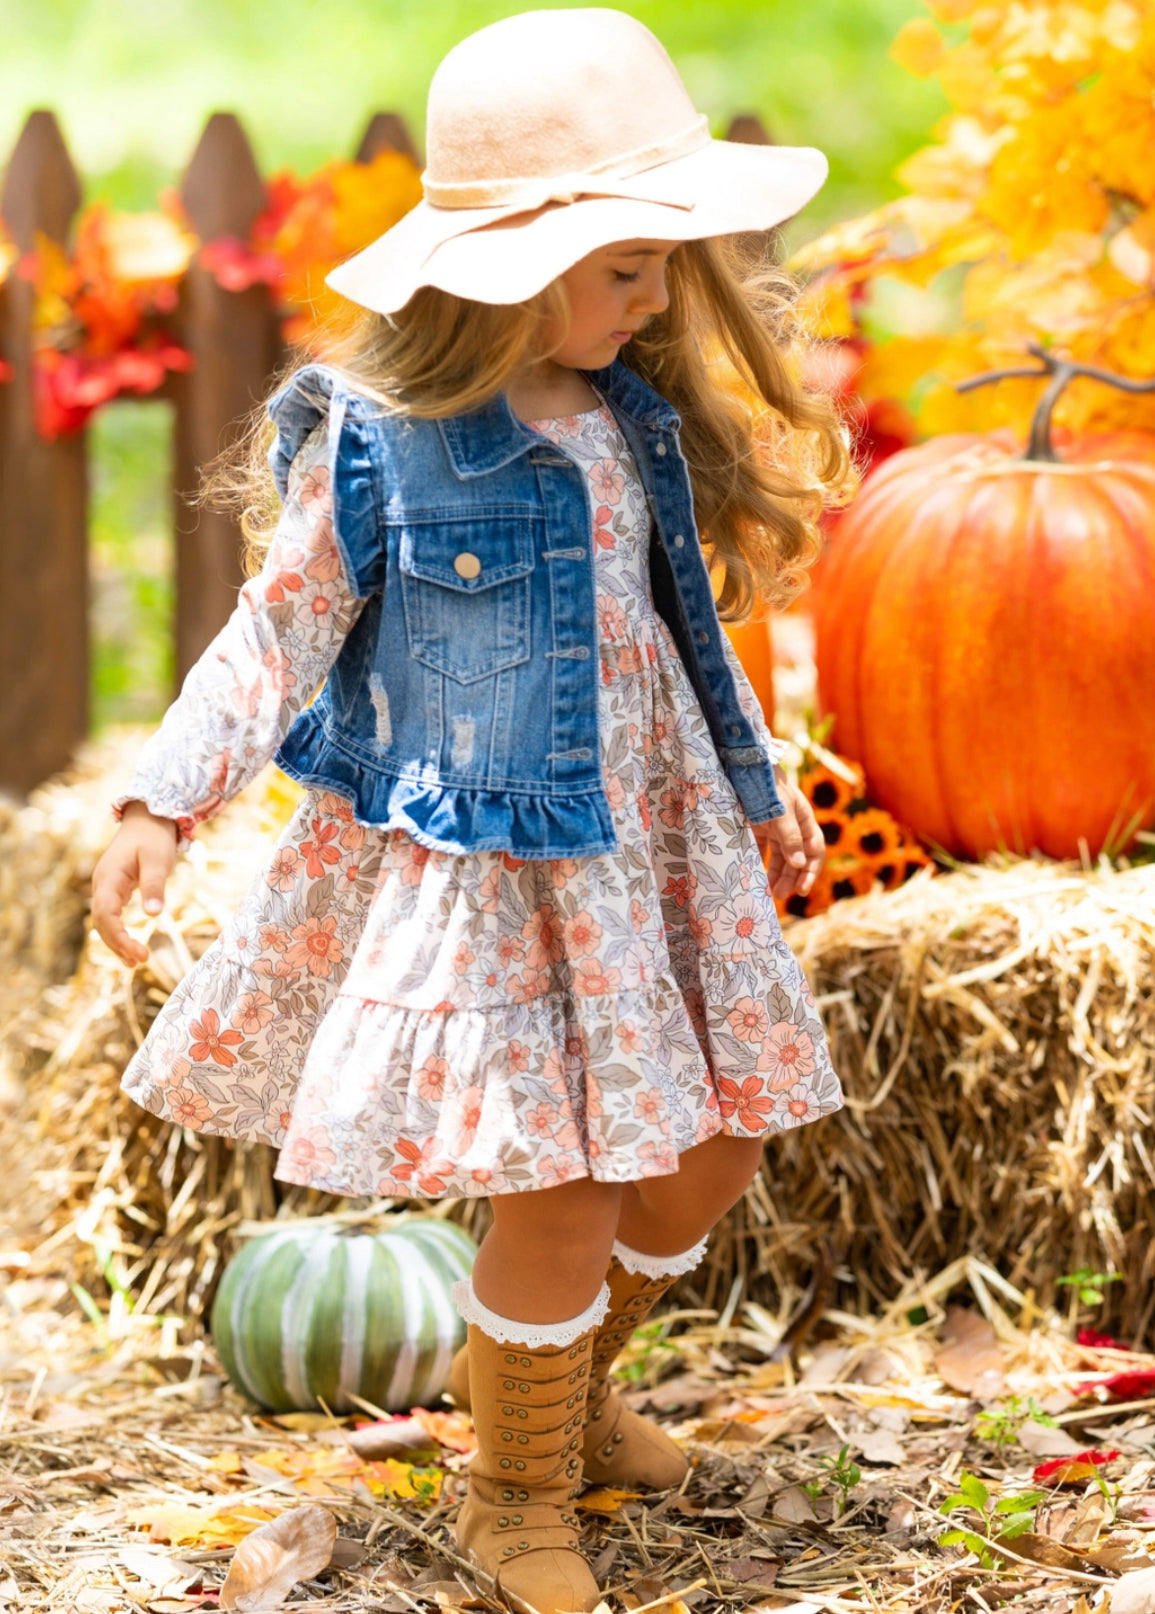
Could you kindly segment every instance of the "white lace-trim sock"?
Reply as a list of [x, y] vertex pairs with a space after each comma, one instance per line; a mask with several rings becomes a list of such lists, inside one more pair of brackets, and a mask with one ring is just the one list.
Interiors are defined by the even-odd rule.
[[492, 1339], [504, 1344], [520, 1344], [532, 1348], [569, 1345], [600, 1324], [607, 1314], [610, 1302], [610, 1288], [605, 1282], [589, 1307], [576, 1317], [555, 1323], [529, 1323], [506, 1318], [487, 1308], [476, 1296], [470, 1279], [464, 1279], [452, 1284], [451, 1295], [458, 1312], [466, 1323], [476, 1326]]
[[708, 1241], [708, 1236], [684, 1253], [667, 1256], [655, 1256], [636, 1251], [617, 1239], [613, 1246], [613, 1255], [627, 1272], [633, 1275], [644, 1275], [653, 1279], [681, 1276], [695, 1268], [704, 1257]]

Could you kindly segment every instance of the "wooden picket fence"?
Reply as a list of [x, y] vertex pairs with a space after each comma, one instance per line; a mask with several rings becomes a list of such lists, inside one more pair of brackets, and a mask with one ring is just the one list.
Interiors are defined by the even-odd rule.
[[[84, 431], [46, 442], [35, 430], [32, 393], [33, 287], [13, 273], [0, 288], [0, 355], [12, 366], [12, 379], [0, 385], [0, 610], [0, 790], [20, 796], [67, 764], [76, 746], [88, 734], [90, 673], [87, 439]], [[177, 685], [232, 611], [241, 581], [241, 536], [231, 516], [191, 505], [201, 468], [227, 442], [238, 421], [267, 393], [270, 376], [286, 356], [276, 315], [264, 285], [240, 292], [225, 291], [210, 273], [194, 261], [183, 278], [172, 329], [195, 362], [187, 373], [172, 373], [155, 396], [170, 401], [174, 418], [171, 482], [175, 553], [175, 658]], [[20, 252], [31, 250], [37, 230], [63, 245], [81, 201], [81, 185], [55, 117], [49, 110], [31, 113], [13, 149], [0, 195], [0, 215]], [[219, 112], [210, 117], [183, 177], [179, 195], [201, 240], [231, 235], [246, 239], [266, 195], [248, 139], [236, 115]], [[365, 163], [386, 148], [418, 154], [401, 117], [380, 112], [370, 119], [354, 158]], [[727, 138], [762, 144], [769, 139], [756, 117], [734, 118]]]

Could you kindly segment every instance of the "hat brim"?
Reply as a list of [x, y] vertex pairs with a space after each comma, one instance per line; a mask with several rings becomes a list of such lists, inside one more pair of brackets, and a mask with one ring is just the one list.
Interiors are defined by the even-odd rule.
[[671, 198], [664, 201], [591, 196], [497, 219], [486, 209], [456, 210], [433, 207], [422, 201], [381, 237], [329, 273], [325, 283], [350, 300], [382, 314], [398, 312], [422, 285], [432, 285], [462, 297], [493, 304], [513, 304], [531, 297], [590, 252], [619, 240], [643, 239], [679, 241], [770, 229], [796, 214], [819, 191], [829, 172], [826, 156], [815, 148], [750, 145], [713, 139], [698, 150], [653, 170], [655, 194]]

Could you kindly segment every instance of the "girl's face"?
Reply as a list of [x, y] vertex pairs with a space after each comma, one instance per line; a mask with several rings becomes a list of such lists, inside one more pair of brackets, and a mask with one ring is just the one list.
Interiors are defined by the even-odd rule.
[[615, 360], [622, 346], [640, 329], [649, 317], [667, 308], [666, 268], [677, 242], [637, 239], [609, 244], [586, 256], [561, 276], [571, 307], [571, 325], [563, 343], [549, 355], [554, 363], [567, 368], [589, 370], [604, 368]]

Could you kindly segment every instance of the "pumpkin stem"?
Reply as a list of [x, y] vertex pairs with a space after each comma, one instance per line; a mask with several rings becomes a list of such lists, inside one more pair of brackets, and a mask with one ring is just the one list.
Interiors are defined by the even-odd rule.
[[1060, 359], [1036, 343], [1027, 343], [1027, 351], [1040, 361], [1041, 368], [1007, 368], [986, 372], [956, 384], [956, 390], [961, 393], [1006, 378], [1039, 378], [1050, 375], [1051, 379], [1039, 400], [1032, 419], [1028, 444], [1024, 458], [1028, 461], [1057, 462], [1059, 458], [1054, 449], [1051, 433], [1053, 411], [1060, 396], [1072, 379], [1079, 376], [1091, 378], [1132, 393], [1155, 392], [1155, 378], [1141, 381], [1068, 359]]

